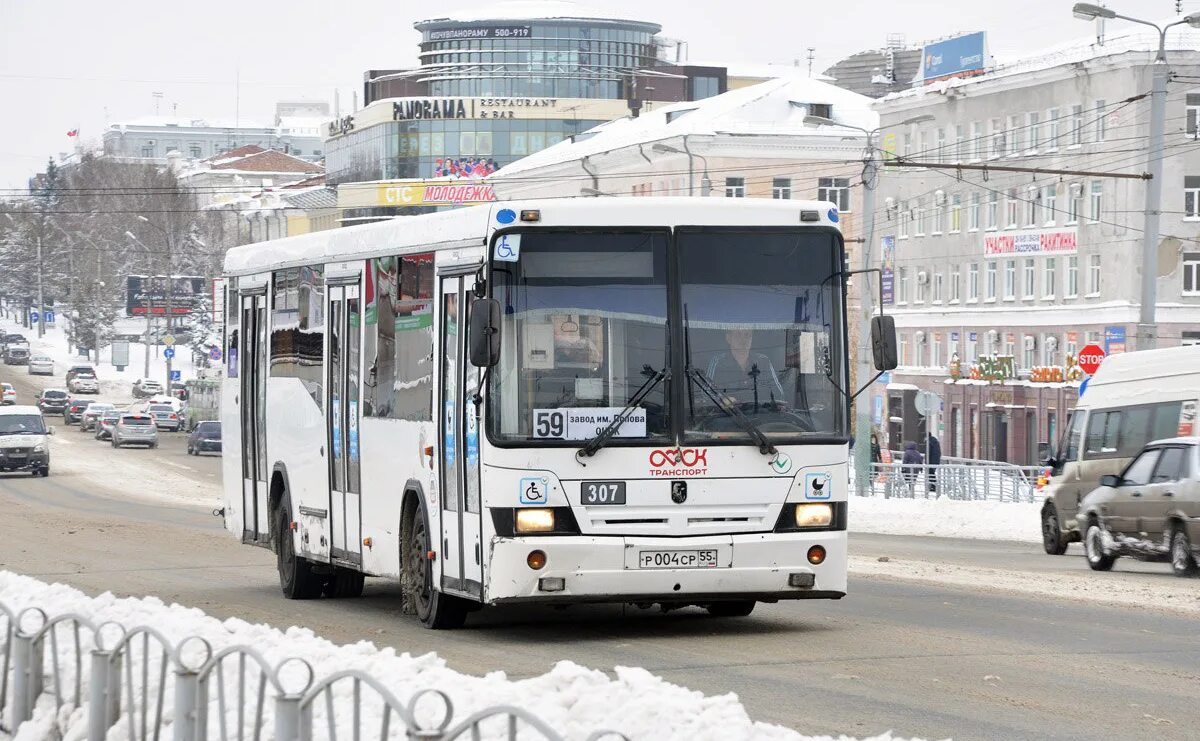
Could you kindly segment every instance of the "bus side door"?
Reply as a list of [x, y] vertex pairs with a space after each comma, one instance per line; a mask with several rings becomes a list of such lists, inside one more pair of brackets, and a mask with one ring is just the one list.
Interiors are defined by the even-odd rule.
[[267, 301], [265, 289], [241, 295], [241, 326], [242, 338], [240, 380], [242, 498], [243, 524], [242, 539], [244, 543], [269, 543], [270, 537], [268, 502], [268, 476], [266, 452], [266, 393], [268, 338], [267, 333]]
[[361, 338], [362, 326], [360, 288], [356, 276], [351, 282], [341, 279], [327, 284], [328, 301], [326, 316], [328, 331], [326, 388], [328, 397], [326, 407], [330, 499], [329, 507], [330, 556], [334, 559], [356, 565], [361, 564], [361, 467], [359, 438], [360, 422]]

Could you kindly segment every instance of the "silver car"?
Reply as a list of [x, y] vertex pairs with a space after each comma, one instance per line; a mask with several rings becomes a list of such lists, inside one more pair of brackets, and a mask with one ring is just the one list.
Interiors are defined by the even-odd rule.
[[99, 440], [110, 439], [113, 431], [124, 412], [119, 410], [111, 409], [103, 412], [97, 420], [95, 424], [95, 439]]
[[85, 432], [94, 429], [97, 425], [98, 420], [102, 417], [104, 413], [116, 409], [113, 404], [102, 402], [95, 402], [88, 406], [81, 418], [80, 423], [80, 431]]
[[52, 359], [45, 355], [35, 355], [30, 358], [27, 370], [29, 375], [54, 375], [54, 364]]
[[156, 448], [158, 444], [158, 431], [153, 417], [148, 414], [127, 414], [122, 415], [114, 427], [111, 434], [111, 443], [114, 448], [119, 448], [131, 444], [145, 445], [151, 448]]

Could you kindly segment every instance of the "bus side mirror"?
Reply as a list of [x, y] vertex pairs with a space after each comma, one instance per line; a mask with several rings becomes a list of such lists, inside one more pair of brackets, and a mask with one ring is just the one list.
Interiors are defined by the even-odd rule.
[[471, 305], [469, 335], [470, 360], [473, 365], [483, 368], [490, 368], [498, 363], [500, 355], [500, 326], [501, 318], [499, 302], [495, 299], [487, 298], [473, 299]]
[[894, 318], [888, 315], [874, 316], [871, 321], [871, 343], [874, 366], [877, 371], [887, 371], [895, 369], [898, 365], [898, 352]]

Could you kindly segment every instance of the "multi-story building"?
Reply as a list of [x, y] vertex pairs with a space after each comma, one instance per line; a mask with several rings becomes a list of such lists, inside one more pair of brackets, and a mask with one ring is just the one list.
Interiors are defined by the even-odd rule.
[[323, 159], [323, 134], [330, 115], [328, 104], [318, 101], [283, 101], [278, 104], [274, 125], [237, 120], [195, 119], [172, 116], [152, 116], [109, 124], [102, 137], [105, 156], [165, 162], [169, 152], [174, 151], [189, 159], [200, 160], [237, 148], [251, 145], [283, 152], [312, 161]]
[[[884, 429], [894, 450], [926, 433], [914, 403], [917, 390], [935, 391], [943, 398], [939, 429], [944, 453], [1029, 464], [1040, 460], [1042, 445], [1056, 440], [1077, 397], [1082, 374], [1074, 364], [1077, 352], [1088, 343], [1098, 343], [1112, 353], [1133, 349], [1139, 310], [1145, 180], [1113, 176], [1146, 171], [1151, 77], [1158, 37], [1137, 33], [1068, 45], [1047, 55], [993, 68], [976, 77], [945, 80], [890, 95], [877, 103], [885, 148], [897, 157], [935, 167], [887, 167], [880, 180], [878, 222], [886, 272], [893, 280], [885, 308], [897, 317], [901, 366], [873, 394], [887, 399]], [[1167, 98], [1157, 315], [1159, 346], [1200, 341], [1200, 151], [1196, 145], [1200, 87], [1200, 33], [1172, 30], [1167, 51], [1175, 74]], [[959, 168], [1017, 166], [1058, 172], [1012, 172]], [[924, 115], [930, 121], [898, 128], [891, 124]]]
[[414, 24], [422, 36], [418, 69], [367, 70], [363, 90], [364, 107], [330, 124], [326, 146], [329, 183], [338, 186], [340, 204], [348, 221], [427, 211], [462, 198], [489, 200], [487, 189], [426, 188], [425, 180], [481, 178], [521, 158], [579, 134], [605, 121], [649, 111], [663, 102], [701, 99], [725, 92], [727, 82], [724, 68], [693, 66], [663, 59], [666, 40], [659, 37], [660, 25], [560, 1], [497, 3], [482, 13], [459, 13]]

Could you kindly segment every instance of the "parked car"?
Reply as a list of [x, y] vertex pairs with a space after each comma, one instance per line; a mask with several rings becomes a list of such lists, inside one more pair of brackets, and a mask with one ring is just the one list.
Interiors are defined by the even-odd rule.
[[26, 471], [35, 476], [48, 476], [50, 469], [50, 454], [48, 444], [48, 436], [54, 434], [53, 429], [46, 426], [39, 410], [33, 406], [13, 406], [0, 411], [0, 471]]
[[167, 430], [177, 432], [182, 428], [182, 418], [175, 408], [170, 405], [162, 404], [152, 404], [148, 406], [147, 412], [154, 420], [156, 427]]
[[29, 375], [53, 375], [54, 371], [54, 366], [53, 361], [50, 357], [43, 355], [34, 355], [30, 357], [27, 370]]
[[145, 398], [154, 396], [163, 393], [163, 387], [159, 382], [148, 378], [140, 378], [133, 382], [132, 390], [135, 398]]
[[115, 409], [114, 405], [106, 402], [92, 402], [80, 418], [80, 432], [86, 432], [95, 428], [99, 419], [104, 413]]
[[88, 370], [81, 370], [74, 374], [67, 382], [67, 386], [70, 391], [74, 393], [99, 393], [99, 383], [94, 371]]
[[24, 365], [28, 364], [30, 357], [30, 352], [28, 347], [24, 345], [14, 344], [8, 346], [4, 352], [4, 363], [7, 365]]
[[2, 405], [14, 405], [17, 401], [17, 393], [14, 387], [9, 383], [5, 382], [0, 384], [0, 389], [2, 389]]
[[59, 389], [45, 389], [39, 396], [37, 405], [43, 414], [63, 414], [70, 401], [69, 395], [65, 390]]
[[1169, 561], [1178, 576], [1192, 576], [1198, 573], [1197, 558], [1200, 551], [1200, 467], [1200, 438], [1185, 437], [1156, 441], [1145, 446], [1119, 474], [1103, 475], [1100, 487], [1089, 493], [1080, 503], [1079, 520], [1084, 530], [1084, 552], [1089, 565], [1094, 570], [1110, 570], [1118, 557], [1126, 556], [1145, 561]]
[[95, 439], [100, 440], [110, 439], [115, 426], [125, 412], [115, 409], [111, 409], [103, 412], [95, 424]]
[[146, 414], [126, 414], [120, 416], [111, 433], [111, 440], [113, 448], [119, 448], [129, 444], [139, 444], [146, 445], [151, 448], [156, 448], [158, 444], [158, 433], [154, 418]]
[[63, 416], [64, 424], [69, 425], [76, 422], [82, 422], [82, 418], [84, 414], [93, 401], [86, 399], [72, 399], [63, 412]]
[[192, 431], [188, 437], [187, 450], [189, 455], [199, 455], [204, 452], [222, 452], [221, 421], [201, 421]]

